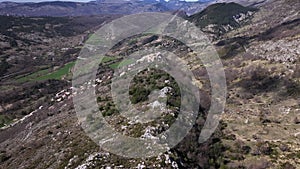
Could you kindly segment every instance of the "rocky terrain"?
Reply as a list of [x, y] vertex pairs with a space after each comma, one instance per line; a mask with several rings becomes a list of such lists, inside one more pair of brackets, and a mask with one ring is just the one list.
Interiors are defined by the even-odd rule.
[[[76, 116], [72, 100], [74, 93], [70, 83], [71, 71], [83, 44], [90, 34], [103, 24], [119, 16], [69, 17], [56, 18], [48, 17], [14, 17], [4, 16], [0, 18], [9, 24], [0, 25], [1, 50], [0, 113], [0, 168], [75, 168], [79, 169], [92, 168], [218, 168], [274, 169], [300, 169], [300, 117], [300, 50], [299, 2], [290, 0], [270, 0], [268, 1], [239, 1], [253, 6], [247, 7], [233, 3], [213, 5], [198, 13], [185, 18], [193, 22], [210, 37], [223, 62], [227, 84], [227, 102], [218, 127], [213, 136], [206, 143], [198, 144], [198, 137], [205, 121], [210, 102], [210, 86], [205, 67], [199, 66], [193, 70], [201, 83], [199, 87], [201, 102], [197, 120], [189, 134], [175, 147], [157, 157], [140, 159], [129, 159], [104, 151], [85, 134]], [[180, 92], [174, 78], [162, 71], [151, 69], [138, 73], [131, 83], [129, 94], [132, 103], [139, 109], [158, 109], [163, 115], [154, 122], [144, 124], [132, 123], [127, 119], [121, 117], [112, 100], [110, 85], [113, 72], [118, 68], [125, 53], [131, 53], [144, 47], [156, 47], [173, 52], [182, 57], [191, 58], [190, 50], [176, 40], [156, 35], [143, 35], [128, 39], [117, 45], [105, 58], [98, 72], [95, 85], [99, 110], [108, 122], [116, 131], [132, 137], [145, 138], [154, 137], [159, 133], [168, 129], [178, 114]], [[91, 122], [98, 121], [93, 115], [86, 118]], [[156, 95], [161, 98], [156, 100]]]

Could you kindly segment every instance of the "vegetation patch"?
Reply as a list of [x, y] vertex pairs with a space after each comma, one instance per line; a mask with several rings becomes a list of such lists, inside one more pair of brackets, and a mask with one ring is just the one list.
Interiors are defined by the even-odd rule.
[[178, 85], [174, 79], [170, 75], [163, 71], [154, 69], [150, 69], [150, 71], [143, 71], [134, 78], [129, 91], [129, 95], [131, 96], [131, 100], [133, 104], [135, 104], [148, 100], [148, 96], [151, 92], [152, 91], [156, 90], [160, 90], [167, 86], [171, 87], [173, 89], [172, 93], [173, 92], [172, 96], [167, 96], [167, 105], [174, 107], [180, 107], [180, 90]]
[[8, 125], [14, 120], [9, 117], [5, 115], [0, 115], [0, 128], [6, 126], [4, 125]]
[[48, 69], [42, 70], [24, 77], [17, 79], [18, 82], [35, 81], [40, 81], [47, 80], [51, 79], [60, 80], [66, 75], [70, 73], [70, 70], [74, 67], [75, 63], [76, 62], [72, 62], [65, 64], [63, 67], [53, 72], [49, 73], [47, 72], [51, 71]]
[[6, 72], [7, 74], [7, 70], [12, 66], [4, 59], [1, 59], [3, 60], [0, 60], [0, 76], [3, 76]]
[[126, 59], [120, 62], [117, 62], [110, 65], [109, 66], [110, 68], [115, 69], [130, 65], [131, 64], [135, 62], [133, 59]]
[[106, 63], [112, 61], [113, 61], [117, 58], [113, 57], [109, 57], [105, 56], [106, 57], [103, 57], [101, 61], [102, 63]]
[[43, 76], [49, 73], [51, 71], [48, 69], [43, 69], [45, 70], [41, 70], [26, 76], [20, 77], [19, 75], [17, 78], [17, 82], [21, 82], [19, 83], [29, 81], [37, 78], [41, 76]]

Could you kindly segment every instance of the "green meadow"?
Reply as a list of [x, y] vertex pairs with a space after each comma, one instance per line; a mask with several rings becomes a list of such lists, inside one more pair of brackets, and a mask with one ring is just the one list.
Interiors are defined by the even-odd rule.
[[75, 62], [69, 62], [62, 67], [52, 72], [50, 72], [50, 69], [47, 69], [41, 70], [32, 74], [19, 78], [15, 79], [19, 82], [36, 81], [41, 81], [51, 79], [57, 79], [57, 80], [61, 79], [65, 76], [68, 75], [75, 64]]

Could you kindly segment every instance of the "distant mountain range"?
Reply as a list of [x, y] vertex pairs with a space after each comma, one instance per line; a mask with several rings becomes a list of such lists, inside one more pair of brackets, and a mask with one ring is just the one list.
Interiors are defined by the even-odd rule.
[[209, 1], [188, 2], [177, 0], [171, 0], [167, 2], [163, 0], [132, 0], [128, 1], [122, 0], [99, 0], [97, 1], [92, 1], [87, 3], [71, 2], [55, 1], [51, 2], [29, 3], [4, 2], [0, 3], [0, 15], [10, 15], [33, 16], [81, 16], [88, 15], [111, 14], [128, 14], [146, 12], [161, 12], [181, 10], [189, 14], [192, 14], [203, 9]]
[[0, 15], [6, 15], [29, 16], [85, 16], [89, 15], [112, 14], [129, 14], [147, 12], [156, 12], [179, 11], [177, 10], [183, 11], [190, 15], [201, 11], [209, 5], [213, 3], [224, 2], [229, 2], [233, 1], [239, 3], [240, 1], [243, 5], [247, 5], [258, 4], [267, 0], [252, 0], [248, 1], [242, 0], [201, 0], [193, 2], [188, 2], [180, 0], [171, 0], [167, 1], [163, 0], [98, 0], [85, 3], [75, 2], [51, 1], [53, 2], [28, 3], [6, 2], [0, 3]]

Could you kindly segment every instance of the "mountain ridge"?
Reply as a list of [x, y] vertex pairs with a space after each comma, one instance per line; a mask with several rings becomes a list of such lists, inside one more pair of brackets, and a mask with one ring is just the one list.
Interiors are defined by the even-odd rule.
[[52, 1], [48, 2], [28, 3], [4, 2], [0, 3], [0, 15], [8, 15], [31, 16], [81, 16], [90, 15], [113, 14], [129, 14], [145, 12], [166, 12], [171, 11], [182, 10], [190, 14], [199, 11], [205, 7], [208, 2], [189, 2], [176, 0], [174, 1], [154, 1], [150, 0], [144, 1], [107, 1], [93, 1], [84, 3], [80, 2], [74, 2]]

